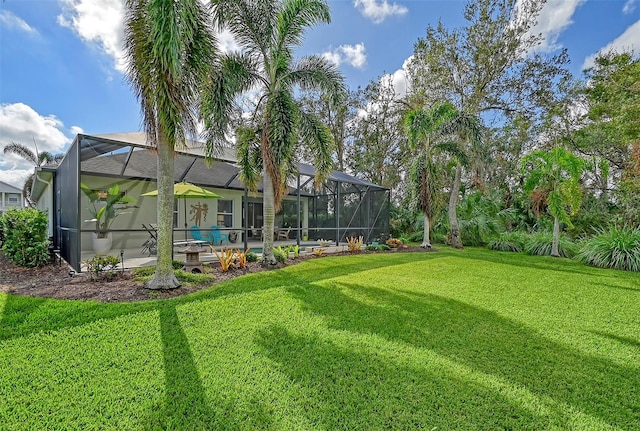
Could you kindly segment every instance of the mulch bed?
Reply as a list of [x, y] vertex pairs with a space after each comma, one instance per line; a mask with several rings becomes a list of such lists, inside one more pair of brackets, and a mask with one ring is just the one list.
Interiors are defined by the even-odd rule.
[[[143, 283], [135, 280], [131, 271], [119, 272], [117, 277], [112, 280], [94, 280], [86, 273], [70, 275], [70, 269], [66, 264], [58, 265], [47, 265], [36, 268], [25, 268], [16, 265], [0, 250], [0, 292], [18, 295], [63, 299], [88, 300], [103, 302], [125, 302], [176, 297], [210, 287], [211, 283], [201, 285], [195, 284], [186, 284], [176, 289], [159, 291], [146, 289]], [[214, 284], [245, 274], [280, 268], [297, 263], [303, 260], [318, 258], [312, 255], [305, 255], [296, 260], [288, 260], [286, 264], [280, 264], [266, 267], [258, 263], [248, 263], [246, 268], [223, 273], [216, 268], [211, 269], [215, 276]], [[407, 247], [392, 251], [375, 253], [420, 252], [438, 251], [434, 249], [428, 250], [417, 247]], [[327, 254], [326, 256], [333, 256], [349, 253]]]

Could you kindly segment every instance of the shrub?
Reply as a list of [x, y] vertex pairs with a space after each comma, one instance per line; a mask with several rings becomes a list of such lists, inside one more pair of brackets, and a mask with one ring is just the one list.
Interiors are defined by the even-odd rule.
[[368, 245], [366, 248], [366, 250], [371, 251], [385, 251], [390, 250], [390, 247], [388, 245], [384, 244], [371, 244], [373, 245]]
[[184, 262], [176, 260], [172, 260], [172, 266], [174, 270], [179, 270], [183, 268], [184, 264]]
[[91, 279], [105, 279], [110, 280], [116, 277], [120, 261], [117, 256], [101, 255], [97, 255], [92, 258], [85, 261], [87, 267], [87, 271], [90, 273]]
[[420, 243], [422, 242], [424, 237], [424, 232], [422, 231], [418, 231], [420, 232], [415, 232], [408, 236], [408, 242], [414, 242]]
[[608, 230], [599, 230], [597, 234], [593, 237], [585, 240], [580, 244], [580, 250], [576, 257], [585, 264], [602, 268], [608, 268], [640, 272], [640, 228], [613, 227]]
[[511, 232], [503, 232], [496, 237], [489, 241], [488, 248], [493, 250], [513, 252], [521, 252], [525, 249], [525, 245], [527, 238], [527, 234], [523, 232], [517, 231]]
[[5, 212], [0, 218], [0, 225], [4, 229], [5, 241], [3, 247], [4, 252], [12, 261], [18, 265], [26, 267], [34, 267], [44, 265], [49, 260], [48, 249], [47, 228], [48, 222], [46, 213], [37, 209], [29, 208], [23, 209], [11, 209]]
[[396, 238], [389, 238], [386, 242], [387, 245], [392, 248], [397, 248], [402, 245], [402, 241], [400, 239]]
[[285, 250], [280, 246], [273, 249], [274, 256], [277, 262], [284, 263], [288, 258], [288, 251]]
[[[539, 232], [528, 235], [525, 244], [525, 252], [531, 255], [547, 256], [551, 255], [553, 234], [549, 232]], [[565, 237], [560, 236], [558, 248], [560, 256], [570, 258], [576, 254], [577, 245]]]
[[249, 251], [245, 253], [247, 261], [248, 262], [257, 262], [258, 260], [258, 256], [255, 252]]
[[236, 268], [241, 269], [246, 267], [248, 259], [247, 258], [247, 254], [250, 253], [249, 249], [248, 249], [244, 252], [239, 249], [238, 248], [235, 252], [236, 263], [235, 264]]
[[234, 253], [233, 249], [224, 248], [218, 253], [214, 246], [210, 246], [212, 250], [216, 256], [220, 264], [220, 268], [222, 272], [227, 272], [233, 265], [235, 260]]
[[348, 251], [351, 253], [357, 253], [361, 251], [363, 243], [363, 236], [359, 236], [358, 238], [351, 236], [351, 237], [347, 239], [348, 245]]

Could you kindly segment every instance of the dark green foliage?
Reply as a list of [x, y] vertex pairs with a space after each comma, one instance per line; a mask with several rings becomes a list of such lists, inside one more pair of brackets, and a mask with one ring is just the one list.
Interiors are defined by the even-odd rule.
[[246, 256], [247, 262], [257, 262], [258, 260], [258, 255], [255, 253], [251, 251], [250, 251], [246, 253]]
[[489, 241], [488, 248], [499, 251], [518, 252], [524, 251], [528, 235], [523, 232], [515, 231], [513, 232], [503, 232]]
[[119, 258], [117, 256], [101, 255], [97, 255], [92, 258], [87, 260], [84, 262], [87, 266], [87, 270], [90, 274], [92, 279], [111, 279], [115, 278], [120, 262]]
[[10, 259], [18, 265], [26, 267], [34, 267], [44, 265], [48, 259], [48, 249], [47, 228], [48, 222], [46, 213], [37, 209], [29, 208], [23, 209], [11, 209], [5, 212], [0, 218], [0, 225], [4, 230], [5, 241], [3, 246], [3, 250]]
[[375, 244], [377, 245], [370, 244], [372, 245], [367, 245], [366, 248], [367, 251], [386, 251], [391, 249], [392, 248], [385, 244]]
[[638, 272], [640, 272], [640, 228], [614, 227], [608, 230], [599, 230], [597, 234], [593, 237], [585, 240], [580, 244], [580, 249], [576, 257], [577, 259], [586, 264], [602, 268], [610, 268]]
[[[547, 256], [551, 255], [553, 236], [552, 232], [537, 232], [528, 235], [525, 244], [525, 250], [529, 255]], [[577, 245], [564, 236], [560, 236], [559, 240], [558, 249], [560, 256], [570, 258], [576, 255]]]

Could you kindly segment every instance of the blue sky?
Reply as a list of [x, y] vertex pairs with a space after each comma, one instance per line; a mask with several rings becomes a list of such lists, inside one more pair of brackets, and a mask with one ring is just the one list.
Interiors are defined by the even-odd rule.
[[[139, 107], [123, 74], [124, 66], [122, 59], [123, 0], [4, 0], [0, 5], [0, 149], [12, 141], [56, 153], [65, 151], [77, 133], [97, 134], [141, 130]], [[462, 15], [464, 0], [330, 0], [332, 24], [317, 26], [308, 33], [304, 47], [299, 50], [299, 54], [323, 54], [338, 64], [350, 87], [362, 86], [389, 73], [399, 89], [403, 86], [402, 64], [412, 53], [414, 43], [423, 36], [428, 24], [436, 25], [439, 19], [449, 28], [464, 25]], [[578, 77], [593, 55], [602, 50], [640, 48], [640, 0], [549, 0], [542, 11], [536, 30], [546, 36], [542, 49], [550, 53], [566, 47], [572, 61], [571, 70]], [[33, 168], [21, 160], [0, 153], [0, 180], [20, 187]], [[224, 50], [233, 48], [233, 41], [225, 33], [218, 38]]]

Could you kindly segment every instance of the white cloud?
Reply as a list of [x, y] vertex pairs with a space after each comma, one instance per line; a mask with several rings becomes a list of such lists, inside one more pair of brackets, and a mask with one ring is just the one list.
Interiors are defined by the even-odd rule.
[[627, 0], [624, 5], [623, 8], [623, 13], [628, 14], [634, 12], [636, 6], [637, 0]]
[[[534, 48], [536, 51], [547, 52], [552, 52], [562, 47], [557, 42], [558, 38], [563, 31], [573, 23], [572, 18], [578, 7], [582, 5], [586, 0], [551, 0], [544, 5], [537, 18], [537, 23], [530, 31], [531, 34], [541, 34], [543, 37], [541, 44]], [[517, 7], [520, 7], [522, 0], [517, 0]]]
[[0, 12], [0, 23], [4, 26], [8, 28], [14, 28], [25, 32], [31, 34], [38, 34], [37, 30], [31, 26], [21, 18], [9, 11], [5, 10]]
[[371, 19], [374, 23], [378, 24], [384, 21], [387, 17], [395, 15], [405, 15], [409, 10], [405, 7], [396, 3], [390, 3], [386, 0], [354, 0], [354, 6], [359, 9], [362, 15]]
[[[62, 13], [56, 18], [59, 24], [70, 29], [79, 36], [81, 40], [92, 46], [96, 47], [114, 60], [114, 69], [125, 73], [126, 65], [124, 46], [125, 8], [123, 0], [59, 0], [62, 7]], [[218, 46], [224, 52], [238, 50], [239, 46], [229, 31], [224, 31], [218, 34]]]
[[72, 140], [64, 134], [64, 124], [54, 115], [42, 116], [28, 105], [21, 103], [0, 105], [0, 156], [0, 180], [21, 187], [25, 180], [33, 171], [33, 164], [17, 156], [10, 154], [5, 155], [2, 151], [6, 145], [13, 142], [25, 145], [35, 151], [37, 146], [38, 151], [48, 151], [54, 154], [64, 152], [65, 148]]
[[403, 63], [402, 68], [398, 69], [394, 73], [385, 75], [381, 78], [381, 82], [384, 84], [393, 86], [396, 97], [399, 99], [403, 98], [407, 93], [408, 86], [408, 82], [407, 78], [408, 74], [407, 71], [410, 63], [414, 56], [409, 56]]
[[362, 69], [366, 66], [367, 55], [366, 57], [366, 49], [364, 43], [359, 43], [354, 45], [342, 45], [332, 51], [327, 51], [321, 55], [325, 58], [338, 66], [346, 62], [355, 68]]
[[70, 128], [70, 132], [72, 136], [75, 136], [79, 134], [83, 134], [84, 132], [84, 131], [81, 127], [77, 126], [73, 126]]
[[217, 35], [218, 41], [218, 46], [222, 52], [239, 51], [240, 48], [233, 36], [228, 30], [225, 30]]
[[597, 52], [587, 57], [582, 66], [583, 70], [593, 66], [595, 59], [599, 53], [630, 51], [634, 50], [636, 51], [640, 49], [640, 20], [626, 29], [624, 33], [608, 44]]
[[110, 1], [98, 0], [59, 0], [62, 7], [62, 13], [56, 18], [59, 24], [72, 30], [86, 43], [96, 46], [114, 59], [114, 67], [122, 73], [125, 69], [125, 61], [123, 47], [124, 15], [124, 6], [121, 0]]

